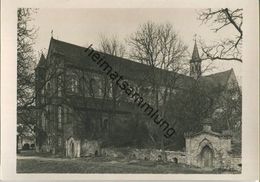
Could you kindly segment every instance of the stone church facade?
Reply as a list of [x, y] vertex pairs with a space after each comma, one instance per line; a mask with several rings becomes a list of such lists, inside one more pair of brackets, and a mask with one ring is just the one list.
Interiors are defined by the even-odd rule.
[[[119, 94], [118, 99], [114, 101], [115, 89], [112, 83], [108, 82], [104, 77], [99, 69], [89, 59], [85, 54], [85, 48], [51, 38], [48, 53], [46, 57], [42, 55], [36, 69], [36, 99], [37, 115], [36, 146], [38, 151], [47, 152], [58, 154], [69, 157], [76, 157], [94, 155], [106, 155], [106, 150], [100, 148], [100, 141], [89, 139], [95, 135], [102, 134], [102, 137], [106, 137], [109, 132], [115, 132], [113, 129], [113, 122], [125, 122], [134, 120], [136, 115], [143, 120], [142, 114], [135, 109], [128, 98]], [[214, 133], [207, 124], [200, 133], [194, 134], [185, 134], [186, 146], [186, 151], [179, 154], [173, 152], [169, 152], [169, 156], [173, 156], [171, 160], [175, 161], [179, 160], [191, 165], [202, 167], [216, 167], [220, 166], [220, 158], [225, 158], [228, 154], [231, 148], [231, 137], [227, 134]], [[199, 79], [206, 83], [213, 83], [230, 85], [237, 82], [233, 69], [227, 71], [205, 76], [201, 76], [201, 61], [196, 43], [195, 43], [192, 58], [190, 62], [190, 76], [178, 74], [180, 89], [184, 89], [188, 85]], [[110, 55], [106, 55], [106, 59], [114, 69], [120, 70], [130, 83], [137, 87], [141, 84], [146, 83], [146, 76], [150, 71], [149, 66], [121, 58]], [[170, 74], [169, 72], [157, 69], [158, 73]], [[143, 89], [143, 94], [147, 95], [147, 89]], [[148, 84], [145, 88], [149, 88]]]

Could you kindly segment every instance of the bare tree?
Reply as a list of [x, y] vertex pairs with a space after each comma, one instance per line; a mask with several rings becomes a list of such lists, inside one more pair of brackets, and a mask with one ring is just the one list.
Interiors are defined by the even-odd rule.
[[[180, 39], [170, 24], [156, 24], [152, 22], [148, 22], [142, 25], [141, 25], [139, 29], [130, 37], [128, 41], [131, 48], [130, 57], [135, 60], [147, 65], [149, 65], [151, 71], [148, 72], [147, 79], [149, 86], [150, 93], [151, 97], [151, 101], [155, 107], [161, 110], [162, 116], [166, 116], [166, 104], [170, 96], [174, 94], [174, 90], [177, 86], [176, 81], [180, 75], [178, 74], [184, 67], [184, 60], [187, 55], [187, 48]], [[160, 142], [160, 148], [164, 149], [164, 140], [163, 136], [156, 128], [152, 126], [152, 123], [147, 125], [150, 127], [150, 137], [156, 146]], [[163, 74], [166, 72], [158, 72], [158, 68], [168, 71], [169, 74]], [[141, 84], [140, 87], [146, 89], [147, 86]]]
[[25, 105], [28, 100], [31, 96], [31, 91], [33, 90], [34, 84], [33, 68], [34, 68], [36, 61], [34, 52], [33, 47], [34, 41], [36, 37], [37, 29], [34, 28], [29, 25], [29, 22], [32, 21], [32, 14], [36, 12], [34, 9], [24, 8], [19, 8], [17, 12], [18, 17], [17, 28], [17, 97], [17, 101], [18, 107], [21, 106]]
[[227, 60], [225, 61], [233, 60], [237, 61], [242, 62], [241, 49], [243, 36], [243, 32], [242, 28], [243, 20], [242, 9], [234, 9], [234, 10], [227, 8], [223, 8], [214, 10], [209, 8], [210, 9], [204, 9], [198, 12], [198, 19], [202, 21], [202, 23], [208, 24], [209, 22], [213, 26], [215, 26], [211, 29], [215, 32], [219, 32], [224, 28], [232, 26], [237, 33], [235, 34], [237, 35], [230, 35], [230, 38], [229, 38], [225, 40], [221, 40], [215, 44], [210, 46], [205, 44], [202, 40], [201, 43], [201, 48], [204, 54], [203, 53], [204, 58], [202, 59], [219, 60]]
[[100, 35], [99, 48], [100, 51], [111, 55], [120, 57], [124, 57], [126, 52], [125, 46], [121, 43], [117, 36], [113, 35], [115, 36], [108, 37], [104, 35]]
[[148, 76], [150, 84], [152, 84], [152, 88], [155, 93], [155, 103], [158, 108], [159, 104], [159, 100], [158, 95], [159, 89], [157, 84], [160, 79], [162, 75], [155, 74], [156, 69], [158, 68], [172, 72], [174, 76], [178, 76], [176, 73], [180, 72], [183, 67], [184, 62], [183, 61], [187, 54], [187, 48], [179, 38], [177, 34], [174, 32], [173, 27], [169, 24], [162, 25], [153, 23], [152, 22], [148, 22], [139, 27], [138, 31], [133, 34], [129, 39], [129, 45], [131, 46], [131, 50], [130, 57], [135, 60], [142, 63], [150, 66], [152, 70]]
[[214, 112], [213, 115], [214, 122], [216, 126], [214, 127], [220, 130], [226, 129], [232, 131], [234, 137], [234, 141], [237, 141], [241, 143], [241, 138], [242, 110], [242, 95], [241, 90], [237, 83], [233, 83], [229, 85], [229, 89], [226, 89], [222, 94], [220, 99], [216, 101], [216, 107]]
[[[100, 35], [99, 45], [98, 50], [99, 50], [104, 53], [114, 56], [120, 57], [124, 57], [126, 53], [126, 49], [123, 43], [122, 44], [116, 35], [114, 35], [109, 37], [105, 35]], [[101, 107], [102, 110], [104, 106], [104, 102], [107, 98], [108, 92], [111, 92], [112, 102], [112, 109], [111, 113], [112, 113], [110, 120], [113, 121], [116, 116], [115, 114], [119, 104], [122, 99], [122, 97], [123, 93], [120, 93], [120, 90], [119, 90], [117, 85], [113, 82], [111, 82], [107, 75], [104, 75], [102, 79], [104, 80], [103, 83], [103, 87], [102, 91], [103, 95], [103, 101]], [[110, 134], [112, 133], [108, 133], [108, 137], [105, 139], [110, 140], [109, 136], [110, 137], [112, 137], [114, 136]], [[119, 131], [116, 132], [119, 133]]]
[[[104, 53], [114, 56], [120, 57], [124, 57], [126, 51], [125, 47], [115, 35], [110, 37], [108, 37], [104, 35], [100, 35], [99, 50]], [[114, 83], [110, 83], [112, 84], [112, 88], [111, 93], [112, 91], [113, 105], [114, 110], [117, 102], [120, 96], [120, 95], [119, 91], [117, 87]], [[104, 99], [108, 93], [105, 92], [108, 88], [110, 86], [109, 79], [107, 76], [104, 76], [104, 95], [103, 94]]]
[[17, 19], [18, 17], [17, 26], [17, 114], [17, 125], [18, 137], [27, 135], [29, 133], [33, 134], [34, 130], [35, 121], [35, 115], [33, 110], [34, 102], [30, 102], [34, 96], [34, 74], [33, 70], [36, 62], [36, 58], [34, 52], [33, 46], [37, 33], [37, 29], [29, 24], [33, 20], [32, 15], [38, 11], [36, 9], [26, 8], [19, 8], [17, 11]]

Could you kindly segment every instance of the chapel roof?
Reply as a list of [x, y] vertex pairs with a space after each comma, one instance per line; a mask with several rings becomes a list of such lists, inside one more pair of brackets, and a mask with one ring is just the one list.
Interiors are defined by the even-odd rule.
[[204, 134], [212, 135], [213, 136], [220, 137], [231, 138], [232, 134], [231, 136], [231, 133], [221, 133], [215, 132], [211, 130], [209, 131], [202, 130], [200, 131], [195, 133], [191, 132], [188, 132], [184, 134], [184, 137], [187, 138], [191, 138]]
[[46, 62], [45, 61], [46, 59], [44, 55], [42, 53], [40, 59], [40, 60], [37, 66], [38, 67], [44, 67]]
[[220, 86], [224, 86], [227, 85], [229, 79], [232, 73], [233, 75], [235, 70], [231, 69], [226, 71], [216, 73], [209, 75], [200, 77], [199, 79], [200, 83], [204, 85], [204, 86], [206, 85], [212, 87]]

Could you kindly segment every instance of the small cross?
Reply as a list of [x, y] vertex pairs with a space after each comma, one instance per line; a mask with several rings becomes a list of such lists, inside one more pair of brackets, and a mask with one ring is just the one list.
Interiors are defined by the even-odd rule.
[[196, 43], [196, 40], [197, 34], [194, 34], [194, 40]]
[[53, 37], [53, 30], [51, 30], [51, 37]]

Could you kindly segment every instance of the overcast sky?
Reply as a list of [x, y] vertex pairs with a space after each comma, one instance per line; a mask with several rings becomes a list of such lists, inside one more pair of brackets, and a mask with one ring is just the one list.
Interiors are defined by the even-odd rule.
[[[223, 29], [223, 32], [215, 33], [210, 29], [214, 27], [209, 25], [201, 24], [201, 21], [197, 20], [197, 10], [193, 9], [39, 9], [37, 14], [34, 17], [35, 19], [33, 23], [39, 28], [38, 36], [35, 49], [39, 51], [48, 49], [52, 29], [53, 31], [53, 38], [82, 46], [86, 46], [90, 44], [97, 45], [98, 43], [100, 34], [111, 36], [112, 35], [116, 35], [123, 41], [132, 33], [136, 31], [140, 25], [148, 21], [152, 21], [158, 23], [171, 23], [180, 36], [184, 43], [189, 46], [189, 51], [192, 52], [194, 41], [194, 34], [209, 43], [227, 37], [234, 36], [236, 32], [233, 27]], [[242, 63], [234, 61], [226, 62], [228, 61], [218, 61], [213, 65], [217, 68], [212, 72], [224, 71], [233, 68], [237, 77], [240, 81]]]

